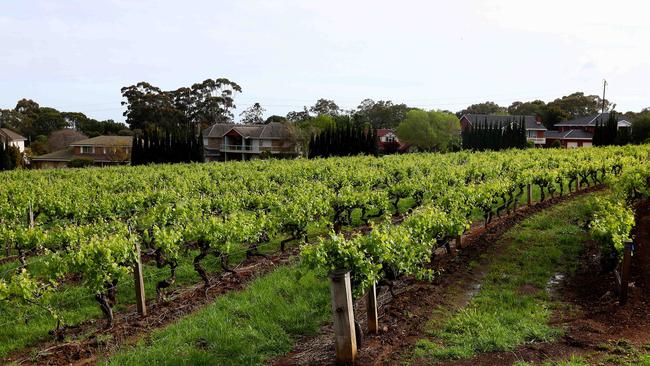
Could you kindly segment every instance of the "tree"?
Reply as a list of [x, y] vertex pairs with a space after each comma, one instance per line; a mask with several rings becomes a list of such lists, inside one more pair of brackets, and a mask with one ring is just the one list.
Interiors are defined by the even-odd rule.
[[522, 102], [518, 101], [514, 102], [507, 108], [508, 114], [513, 115], [524, 115], [541, 116], [544, 111], [546, 107], [546, 103], [541, 100], [535, 100], [530, 102]]
[[341, 110], [339, 106], [332, 100], [322, 99], [318, 99], [314, 106], [310, 107], [309, 112], [310, 112], [316, 115], [325, 115], [336, 116], [340, 114]]
[[311, 117], [307, 108], [308, 107], [304, 107], [303, 111], [292, 111], [287, 114], [286, 118], [289, 122], [296, 123], [297, 123], [309, 120]]
[[458, 118], [452, 114], [433, 110], [429, 112], [417, 109], [408, 112], [404, 121], [400, 123], [397, 129], [397, 134], [400, 140], [423, 151], [447, 151], [460, 144], [460, 124]]
[[378, 101], [376, 102], [371, 99], [365, 99], [360, 104], [352, 117], [357, 125], [362, 125], [369, 124], [375, 129], [384, 128], [395, 129], [406, 117], [406, 115], [410, 108], [404, 104], [394, 104], [390, 101]]
[[650, 112], [644, 112], [646, 113], [641, 113], [632, 121], [631, 134], [631, 140], [635, 143], [646, 143], [650, 142]]
[[245, 124], [263, 124], [264, 122], [263, 116], [265, 109], [257, 102], [245, 110], [240, 114], [241, 122]]
[[60, 150], [66, 148], [71, 144], [77, 141], [89, 138], [85, 134], [73, 129], [63, 129], [61, 130], [55, 131], [48, 137], [47, 142], [48, 150], [53, 151]]
[[490, 101], [485, 102], [471, 105], [465, 109], [458, 112], [456, 114], [459, 118], [466, 114], [476, 114], [499, 115], [503, 115], [507, 114], [507, 109], [504, 107], [502, 107], [495, 103]]
[[208, 79], [200, 83], [196, 83], [189, 88], [185, 87], [172, 91], [164, 91], [148, 83], [144, 82], [120, 89], [125, 100], [121, 104], [128, 107], [124, 114], [131, 129], [140, 129], [140, 130], [161, 128], [166, 129], [184, 128], [189, 123], [193, 124], [197, 132], [215, 123], [232, 122], [234, 116], [232, 111], [235, 107], [234, 100], [234, 94], [241, 91], [241, 86], [225, 78]]
[[[596, 95], [586, 95], [582, 92], [576, 92], [569, 95], [558, 98], [548, 104], [549, 107], [557, 107], [558, 110], [567, 114], [567, 118], [571, 119], [585, 116], [594, 115], [600, 113], [603, 105], [603, 101], [601, 97]], [[610, 104], [609, 100], [605, 100], [605, 111], [609, 110]]]
[[273, 122], [285, 123], [288, 122], [287, 118], [282, 116], [274, 115], [272, 115], [266, 119], [264, 123], [267, 124]]

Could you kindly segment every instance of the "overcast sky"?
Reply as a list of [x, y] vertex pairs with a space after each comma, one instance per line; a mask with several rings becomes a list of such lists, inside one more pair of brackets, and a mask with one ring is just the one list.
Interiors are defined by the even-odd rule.
[[225, 77], [240, 84], [244, 91], [236, 97], [237, 113], [257, 101], [267, 109], [266, 115], [296, 111], [322, 97], [335, 100], [342, 108], [354, 108], [363, 98], [390, 100], [424, 108], [459, 110], [470, 104], [490, 100], [506, 106], [516, 100], [551, 99], [577, 91], [601, 95], [603, 78], [608, 80], [607, 96], [620, 111], [637, 110], [650, 106], [650, 6], [647, 1], [499, 0], [463, 1], [348, 1], [329, 0], [325, 1], [113, 0], [0, 0], [0, 108], [13, 108], [19, 98], [28, 98], [63, 111], [81, 111], [94, 118], [123, 121], [120, 88], [145, 80], [168, 91], [210, 78]]

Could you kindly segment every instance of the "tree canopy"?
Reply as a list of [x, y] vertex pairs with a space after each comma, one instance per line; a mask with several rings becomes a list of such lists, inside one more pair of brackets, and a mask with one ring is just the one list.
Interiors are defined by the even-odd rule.
[[461, 117], [466, 114], [476, 114], [499, 115], [503, 115], [508, 114], [507, 109], [491, 101], [481, 103], [473, 104], [462, 110], [456, 113], [457, 117]]
[[397, 127], [406, 117], [407, 112], [411, 109], [405, 104], [395, 104], [391, 101], [375, 101], [371, 99], [364, 99], [359, 105], [353, 115], [355, 122], [359, 125], [370, 124], [374, 129], [386, 128], [393, 129]]
[[242, 123], [247, 124], [261, 124], [265, 123], [263, 116], [265, 110], [260, 104], [256, 102], [248, 108], [243, 111], [240, 115]]
[[400, 140], [422, 151], [446, 151], [451, 150], [459, 146], [460, 142], [460, 125], [458, 117], [450, 113], [439, 111], [427, 111], [416, 109], [407, 112], [406, 117], [399, 125], [396, 132]]
[[184, 87], [171, 91], [164, 91], [146, 82], [141, 83], [120, 89], [125, 100], [121, 103], [127, 108], [123, 115], [131, 129], [146, 130], [160, 129], [169, 130], [190, 124], [195, 126], [199, 129], [203, 129], [215, 123], [231, 122], [234, 116], [232, 110], [236, 107], [234, 103], [234, 94], [242, 90], [239, 85], [225, 78], [207, 79], [190, 87]]

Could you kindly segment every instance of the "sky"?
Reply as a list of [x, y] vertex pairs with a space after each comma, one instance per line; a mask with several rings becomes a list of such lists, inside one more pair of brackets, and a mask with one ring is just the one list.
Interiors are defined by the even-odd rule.
[[601, 95], [603, 79], [608, 80], [607, 98], [617, 104], [617, 111], [637, 111], [650, 106], [650, 3], [646, 1], [492, 0], [419, 1], [313, 0], [266, 1], [258, 0], [0, 0], [0, 108], [13, 108], [19, 99], [27, 98], [62, 111], [80, 111], [93, 118], [123, 121], [120, 89], [144, 80], [167, 91], [212, 78], [225, 77], [239, 84], [243, 90], [235, 98], [237, 114], [257, 101], [266, 109], [265, 115], [282, 114], [311, 105], [319, 98], [331, 99], [344, 109], [355, 108], [362, 99], [387, 100], [420, 108], [458, 111], [471, 104], [491, 100], [507, 107], [511, 102], [539, 99], [549, 101], [576, 91]]

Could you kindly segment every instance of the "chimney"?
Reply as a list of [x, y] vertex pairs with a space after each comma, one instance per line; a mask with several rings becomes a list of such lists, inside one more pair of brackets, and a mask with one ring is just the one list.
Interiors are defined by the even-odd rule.
[[541, 125], [542, 123], [542, 121], [541, 116], [537, 115], [536, 114], [535, 119], [537, 125]]

